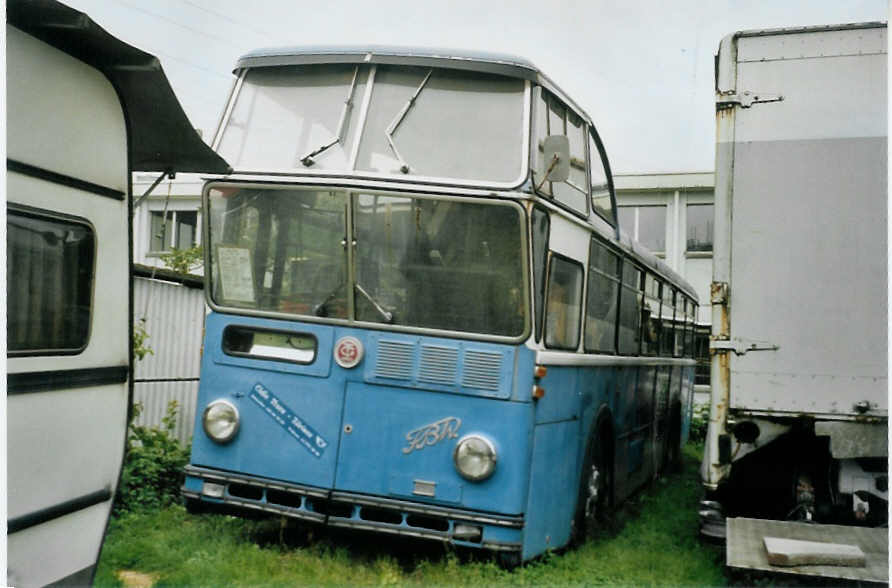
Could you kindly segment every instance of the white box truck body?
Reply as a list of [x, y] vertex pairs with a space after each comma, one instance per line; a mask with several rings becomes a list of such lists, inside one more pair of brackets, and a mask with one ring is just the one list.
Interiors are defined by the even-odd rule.
[[712, 378], [710, 421], [701, 475], [709, 499], [701, 509], [701, 532], [721, 536], [726, 517], [739, 516], [864, 526], [883, 525], [887, 517], [887, 406], [887, 44], [885, 23], [865, 24], [744, 32], [729, 35], [721, 43], [716, 65], [717, 126], [714, 265], [711, 298], [713, 314], [710, 350]]

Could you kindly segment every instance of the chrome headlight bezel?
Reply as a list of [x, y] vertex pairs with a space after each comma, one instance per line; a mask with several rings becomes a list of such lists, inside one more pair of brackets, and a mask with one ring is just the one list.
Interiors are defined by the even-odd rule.
[[[227, 400], [223, 399], [218, 399], [209, 403], [205, 409], [202, 416], [202, 423], [203, 429], [208, 438], [217, 443], [223, 444], [232, 440], [238, 432], [240, 428], [240, 415], [238, 410], [234, 404]], [[221, 407], [231, 412], [232, 416], [232, 423], [227, 431], [222, 435], [216, 435], [209, 429], [209, 417], [211, 417], [211, 411], [217, 407]]]
[[[474, 482], [480, 482], [492, 476], [497, 465], [498, 457], [494, 444], [490, 440], [483, 436], [478, 434], [468, 434], [461, 438], [456, 444], [453, 454], [453, 460], [456, 471], [465, 479]], [[462, 463], [465, 452], [470, 449], [472, 444], [476, 445], [477, 456], [481, 458], [486, 462], [484, 470], [475, 472], [467, 471], [467, 463], [463, 468]]]

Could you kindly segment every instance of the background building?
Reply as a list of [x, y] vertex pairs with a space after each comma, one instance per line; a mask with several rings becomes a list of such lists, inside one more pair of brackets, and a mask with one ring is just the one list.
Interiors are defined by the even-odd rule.
[[[169, 251], [173, 248], [186, 249], [201, 244], [202, 219], [201, 210], [201, 191], [203, 183], [200, 174], [179, 174], [174, 180], [166, 179], [159, 183], [147, 197], [142, 197], [157, 179], [159, 174], [135, 173], [133, 177], [133, 192], [135, 200], [134, 217], [134, 263], [154, 267], [164, 267], [160, 255]], [[199, 266], [190, 269], [191, 273], [203, 275], [203, 268]]]

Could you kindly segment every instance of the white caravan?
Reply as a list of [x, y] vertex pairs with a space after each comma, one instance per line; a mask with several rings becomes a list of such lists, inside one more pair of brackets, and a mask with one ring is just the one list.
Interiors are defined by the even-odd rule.
[[226, 172], [226, 163], [205, 146], [186, 118], [156, 59], [110, 36], [85, 15], [51, 0], [7, 2], [7, 231], [8, 459], [8, 585], [25, 586], [89, 584], [92, 580], [121, 468], [130, 403], [131, 375], [130, 179], [132, 170]]

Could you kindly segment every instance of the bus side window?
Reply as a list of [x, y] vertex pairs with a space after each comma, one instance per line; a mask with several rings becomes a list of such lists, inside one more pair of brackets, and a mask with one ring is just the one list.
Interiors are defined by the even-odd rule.
[[642, 302], [640, 270], [634, 266], [630, 260], [623, 259], [622, 284], [620, 299], [619, 334], [618, 341], [620, 354], [635, 355], [639, 354], [640, 330], [640, 322]]
[[685, 356], [693, 358], [696, 357], [694, 345], [696, 328], [697, 305], [690, 299], [686, 320], [688, 324], [688, 329], [686, 333]]
[[533, 276], [533, 291], [535, 311], [535, 335], [536, 341], [540, 341], [542, 336], [542, 328], [544, 311], [545, 276], [547, 252], [547, 244], [550, 227], [550, 219], [547, 212], [540, 208], [533, 208], [531, 218], [531, 232]]
[[[533, 132], [533, 148], [532, 168], [533, 180], [540, 194], [553, 197], [557, 201], [584, 216], [588, 216], [588, 205], [589, 189], [587, 185], [586, 160], [586, 126], [583, 119], [546, 90], [538, 88], [538, 98], [535, 102], [535, 126]], [[542, 182], [550, 162], [544, 162], [544, 139], [550, 135], [563, 135], [568, 137], [570, 148], [570, 177], [564, 182]]]
[[605, 163], [606, 157], [599, 148], [595, 140], [593, 128], [589, 135], [590, 173], [591, 205], [593, 210], [615, 227], [616, 222]]
[[615, 352], [616, 318], [621, 275], [620, 257], [592, 238], [589, 258], [590, 262], [587, 299], [586, 303], [585, 348], [586, 352]]
[[577, 348], [579, 339], [582, 290], [583, 282], [583, 270], [580, 264], [552, 253], [550, 263], [547, 294], [545, 331], [545, 342], [547, 347], [572, 350]]
[[677, 307], [676, 305], [675, 334], [675, 341], [674, 356], [681, 357], [685, 356], [685, 342], [690, 326], [688, 320], [688, 314], [692, 303], [689, 298], [679, 291], [676, 294]]
[[662, 283], [662, 290], [661, 327], [661, 334], [660, 355], [669, 356], [673, 355], [674, 349], [674, 326], [675, 290], [667, 283]]
[[660, 283], [653, 274], [647, 273], [644, 278], [644, 303], [642, 307], [642, 355], [657, 355], [659, 347], [660, 327]]

